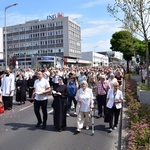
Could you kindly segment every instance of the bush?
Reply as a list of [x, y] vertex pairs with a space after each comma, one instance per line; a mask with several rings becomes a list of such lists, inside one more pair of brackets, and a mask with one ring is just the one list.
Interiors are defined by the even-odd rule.
[[139, 86], [141, 90], [147, 90], [145, 91], [150, 90], [150, 86], [144, 83], [141, 83], [140, 81]]
[[127, 131], [129, 136], [128, 139], [128, 150], [148, 150], [149, 148], [150, 123], [150, 105], [145, 104], [138, 102], [137, 97], [136, 89], [137, 85], [135, 81], [131, 80], [129, 75], [126, 75], [126, 95], [125, 95], [127, 103], [128, 109], [128, 115], [130, 120], [129, 127]]

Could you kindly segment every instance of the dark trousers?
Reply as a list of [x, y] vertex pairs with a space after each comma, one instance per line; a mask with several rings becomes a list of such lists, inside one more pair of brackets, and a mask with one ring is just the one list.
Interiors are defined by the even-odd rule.
[[40, 101], [34, 100], [34, 111], [38, 121], [38, 123], [41, 123], [42, 121], [40, 111], [40, 107], [41, 107], [43, 115], [43, 125], [46, 125], [47, 119], [47, 106], [48, 100], [44, 100]]
[[12, 109], [13, 100], [13, 96], [2, 96], [3, 101], [4, 105], [4, 108], [5, 110]]
[[74, 96], [69, 96], [68, 99], [68, 106], [67, 110], [69, 114], [71, 107], [72, 103], [72, 99], [73, 100], [75, 108], [75, 113], [76, 111], [76, 109], [77, 101], [76, 101]]
[[115, 107], [110, 108], [112, 109], [108, 108], [109, 112], [109, 120], [110, 118], [109, 123], [110, 128], [114, 127], [113, 126], [113, 115], [114, 117], [114, 126], [118, 127], [117, 126], [120, 112], [120, 109], [116, 109], [116, 107]]
[[102, 115], [102, 105], [104, 108], [104, 116], [106, 113], [106, 95], [97, 95], [98, 111], [98, 115]]
[[49, 82], [51, 87], [53, 87], [53, 83], [52, 78], [49, 78]]
[[31, 88], [33, 89], [29, 88], [29, 98], [32, 98], [33, 90], [35, 89]]

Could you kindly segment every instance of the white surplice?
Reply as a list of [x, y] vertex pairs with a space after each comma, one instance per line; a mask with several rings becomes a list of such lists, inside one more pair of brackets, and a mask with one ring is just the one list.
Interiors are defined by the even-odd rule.
[[[4, 75], [4, 77], [2, 79], [1, 89], [2, 91], [2, 96], [13, 96], [14, 95], [15, 85], [15, 81], [14, 76], [15, 75], [11, 74], [8, 76]], [[11, 93], [10, 95], [10, 91], [14, 91]]]

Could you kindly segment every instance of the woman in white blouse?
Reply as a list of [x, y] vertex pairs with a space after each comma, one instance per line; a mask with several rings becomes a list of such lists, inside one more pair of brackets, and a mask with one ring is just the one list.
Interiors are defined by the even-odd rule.
[[[91, 89], [87, 87], [89, 86], [88, 85], [86, 81], [82, 81], [81, 86], [81, 87], [77, 92], [75, 98], [79, 104], [80, 108], [79, 107], [79, 112], [77, 118], [77, 133], [79, 133], [83, 127], [84, 123], [85, 124], [87, 131], [89, 128], [90, 119], [91, 115], [90, 117], [91, 108], [95, 107], [93, 105], [94, 101], [93, 103], [93, 94]], [[84, 115], [85, 117], [85, 122], [84, 119]]]
[[116, 81], [117, 83], [117, 79], [116, 79], [114, 74], [112, 72], [110, 75], [110, 79], [109, 77], [108, 81], [110, 84], [110, 88], [111, 88], [115, 87], [113, 85]]
[[[114, 82], [113, 86], [115, 87], [113, 88], [108, 91], [106, 103], [108, 104], [106, 105], [109, 111], [109, 131], [112, 131], [113, 128], [115, 130], [117, 128], [118, 120], [120, 112], [120, 110], [122, 107], [123, 96], [122, 91], [119, 90], [119, 84], [118, 82]], [[114, 127], [113, 124], [113, 115], [114, 117]]]

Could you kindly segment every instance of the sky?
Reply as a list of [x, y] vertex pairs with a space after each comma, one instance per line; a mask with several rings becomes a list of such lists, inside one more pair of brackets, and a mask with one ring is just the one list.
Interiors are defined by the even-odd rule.
[[107, 11], [107, 5], [112, 3], [115, 1], [113, 0], [62, 0], [8, 0], [0, 0], [0, 28], [5, 26], [4, 25], [4, 11], [5, 7], [11, 5], [15, 3], [18, 3], [18, 5], [14, 7], [7, 9], [7, 26], [12, 25], [21, 24], [31, 20], [37, 19], [42, 20], [46, 20], [48, 15], [51, 15], [59, 13], [63, 13], [65, 15], [63, 16], [68, 16], [73, 19], [81, 25], [81, 38], [82, 50], [83, 52], [88, 51], [101, 51], [110, 51], [110, 40], [112, 36], [113, 33], [120, 30], [121, 23], [116, 21], [115, 20]]

